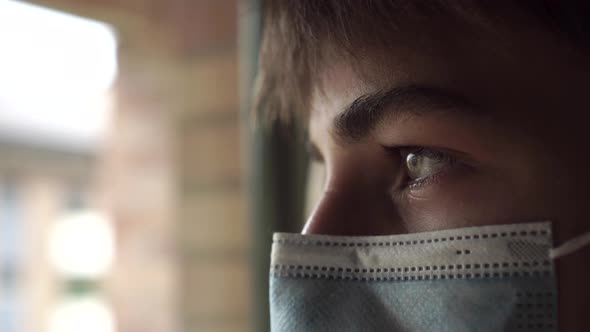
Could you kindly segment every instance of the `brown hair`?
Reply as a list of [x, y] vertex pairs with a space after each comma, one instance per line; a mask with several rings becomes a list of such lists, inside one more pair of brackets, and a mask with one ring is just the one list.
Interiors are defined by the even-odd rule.
[[259, 68], [255, 92], [255, 110], [266, 119], [278, 119], [287, 121], [297, 118], [306, 119], [312, 90], [316, 79], [315, 75], [326, 59], [327, 50], [331, 48], [344, 52], [353, 57], [359, 54], [359, 47], [389, 47], [392, 42], [391, 36], [397, 33], [404, 33], [401, 29], [406, 23], [418, 20], [441, 19], [481, 24], [504, 22], [506, 14], [517, 12], [531, 19], [530, 24], [536, 23], [547, 28], [548, 32], [558, 33], [576, 45], [586, 47], [590, 29], [590, 23], [586, 23], [586, 18], [590, 18], [590, 2], [582, 0], [526, 0], [512, 1], [438, 0], [264, 0], [262, 6], [263, 22], [263, 39], [260, 51]]

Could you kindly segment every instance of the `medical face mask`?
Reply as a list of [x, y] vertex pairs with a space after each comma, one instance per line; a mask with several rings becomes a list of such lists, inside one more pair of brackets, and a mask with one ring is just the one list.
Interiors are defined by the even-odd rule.
[[570, 241], [556, 249], [552, 248], [551, 223], [543, 222], [522, 224], [475, 227], [401, 235], [358, 237], [290, 234], [278, 233], [274, 235], [271, 260], [270, 283], [271, 326], [273, 331], [498, 331], [557, 331], [557, 285], [553, 261], [557, 257], [573, 252], [590, 242], [590, 234]]

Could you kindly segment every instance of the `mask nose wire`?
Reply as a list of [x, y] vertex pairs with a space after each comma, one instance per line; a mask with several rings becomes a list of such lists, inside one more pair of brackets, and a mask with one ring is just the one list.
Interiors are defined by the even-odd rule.
[[573, 238], [565, 242], [559, 246], [555, 248], [550, 249], [549, 254], [549, 258], [553, 260], [573, 253], [577, 251], [590, 244], [590, 232], [583, 234]]

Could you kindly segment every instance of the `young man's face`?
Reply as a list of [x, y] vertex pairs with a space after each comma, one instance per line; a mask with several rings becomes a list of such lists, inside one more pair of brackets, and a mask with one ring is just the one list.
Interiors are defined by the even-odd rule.
[[[400, 41], [399, 46], [387, 51], [368, 52], [356, 63], [335, 55], [327, 61], [314, 95], [309, 126], [311, 140], [323, 158], [327, 172], [325, 191], [303, 230], [307, 233], [350, 235], [395, 234], [471, 226], [552, 220], [557, 244], [590, 230], [586, 208], [590, 183], [588, 146], [589, 76], [589, 61], [544, 31], [513, 26], [504, 30], [442, 33], [428, 31]], [[564, 314], [578, 315], [581, 304], [579, 282], [590, 277], [586, 261], [590, 250], [586, 250], [557, 262], [562, 305], [562, 322], [572, 324], [576, 319], [565, 319]]]

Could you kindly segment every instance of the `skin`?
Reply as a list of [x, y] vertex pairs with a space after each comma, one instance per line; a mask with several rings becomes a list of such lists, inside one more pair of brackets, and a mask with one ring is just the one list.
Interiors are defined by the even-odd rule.
[[[399, 39], [398, 46], [384, 50], [376, 48], [365, 51], [357, 61], [333, 49], [317, 79], [311, 104], [309, 124], [310, 139], [324, 163], [327, 173], [323, 194], [302, 232], [310, 234], [359, 235], [398, 234], [483, 225], [543, 221], [553, 221], [555, 245], [590, 231], [587, 208], [590, 179], [587, 137], [590, 109], [588, 95], [590, 63], [586, 55], [540, 28], [507, 25], [503, 27], [462, 29], [434, 24], [429, 30], [423, 27], [407, 30], [416, 32]], [[559, 292], [560, 331], [581, 331], [590, 307], [590, 247], [556, 260]], [[423, 102], [418, 94], [411, 100], [396, 101], [386, 106], [385, 115], [371, 128], [358, 137], [347, 137], [335, 122], [356, 99], [381, 91], [415, 85], [433, 87], [467, 102], [433, 102], [427, 97]], [[449, 156], [418, 186], [411, 186], [405, 155], [416, 151], [414, 147], [424, 147]]]

